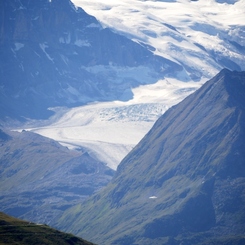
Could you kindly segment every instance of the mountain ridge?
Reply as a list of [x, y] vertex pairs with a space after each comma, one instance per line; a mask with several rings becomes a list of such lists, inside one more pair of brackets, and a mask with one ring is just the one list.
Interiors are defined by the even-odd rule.
[[[115, 176], [107, 187], [84, 203], [74, 208], [70, 208], [56, 224], [61, 229], [68, 230], [87, 238], [98, 235], [102, 244], [178, 244], [182, 242], [200, 244], [205, 244], [214, 239], [219, 243], [227, 235], [227, 242], [238, 238], [244, 240], [244, 214], [242, 206], [245, 201], [244, 185], [245, 187], [244, 140], [244, 114], [245, 72], [222, 70], [219, 74], [205, 84], [198, 90], [181, 102], [170, 109], [155, 123], [153, 127], [134, 149], [129, 153], [119, 165]], [[234, 83], [239, 84], [239, 92], [235, 88]], [[85, 222], [90, 220], [82, 225], [78, 222]], [[236, 92], [240, 93], [240, 96], [236, 96]], [[230, 195], [225, 195], [226, 191]]]
[[114, 172], [102, 162], [91, 156], [85, 149], [75, 150], [70, 150], [53, 140], [31, 132], [26, 131], [18, 132], [13, 132], [0, 128], [0, 184], [1, 197], [0, 200], [1, 210], [8, 214], [34, 222], [41, 223], [45, 223], [51, 225], [54, 221], [66, 209], [71, 205], [78, 203], [107, 184], [113, 176]]

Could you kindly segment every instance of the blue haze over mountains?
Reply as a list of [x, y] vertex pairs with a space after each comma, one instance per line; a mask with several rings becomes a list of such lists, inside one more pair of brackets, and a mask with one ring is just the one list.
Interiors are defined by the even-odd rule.
[[[94, 101], [127, 100], [133, 97], [130, 89], [141, 84], [153, 83], [167, 74], [173, 74], [182, 69], [178, 64], [159, 56], [155, 55], [145, 47], [107, 29], [103, 29], [98, 21], [93, 17], [85, 13], [81, 8], [77, 8], [68, 0], [39, 0], [35, 1], [23, 0], [1, 1], [0, 6], [1, 15], [0, 24], [1, 29], [0, 38], [0, 50], [1, 54], [0, 67], [1, 78], [0, 83], [1, 103], [0, 114], [2, 120], [9, 118], [21, 120], [28, 118], [46, 118], [51, 115], [51, 111], [47, 111], [48, 107], [63, 106], [75, 106]], [[128, 77], [127, 71], [133, 68], [137, 70], [139, 74], [146, 70], [150, 75], [144, 79], [140, 79], [136, 76]], [[113, 67], [123, 67], [125, 76], [118, 77]], [[89, 68], [99, 68], [104, 67], [102, 73]]]
[[[54, 141], [26, 131], [16, 132], [0, 129], [0, 170], [1, 196], [0, 203], [3, 210], [13, 215], [37, 222], [44, 222], [102, 244], [155, 244], [209, 244], [210, 240], [216, 244], [242, 244], [245, 240], [245, 215], [244, 211], [245, 199], [245, 161], [244, 121], [245, 75], [237, 63], [225, 61], [223, 66], [240, 71], [222, 70], [217, 76], [206, 83], [200, 90], [166, 112], [156, 123], [152, 129], [126, 158], [120, 164], [114, 178], [114, 172], [83, 149], [79, 151], [71, 151]], [[76, 8], [69, 0], [2, 0], [0, 5], [0, 120], [4, 126], [14, 120], [41, 119], [49, 117], [52, 113], [48, 108], [59, 106], [71, 107], [97, 101], [129, 100], [133, 95], [131, 89], [142, 84], [154, 83], [165, 76], [174, 77], [185, 69], [175, 62], [153, 54], [154, 48], [134, 42], [123, 36], [103, 28], [96, 18], [85, 13], [81, 8]], [[244, 53], [244, 47], [234, 42], [233, 44]], [[125, 76], [118, 75], [116, 71], [119, 67]], [[132, 76], [127, 75], [132, 69], [136, 71]], [[93, 194], [85, 203], [84, 199]]]

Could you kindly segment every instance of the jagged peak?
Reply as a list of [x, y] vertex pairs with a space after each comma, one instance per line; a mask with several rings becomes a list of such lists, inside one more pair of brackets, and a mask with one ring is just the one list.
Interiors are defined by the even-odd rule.
[[225, 68], [220, 71], [215, 77], [208, 82], [207, 81], [207, 85], [214, 83], [219, 86], [212, 86], [212, 89], [216, 89], [218, 91], [215, 91], [216, 95], [220, 97], [221, 93], [227, 93], [228, 98], [227, 98], [229, 106], [236, 106], [240, 107], [244, 105], [245, 103], [245, 71], [239, 72], [241, 71], [232, 71], [228, 69]]

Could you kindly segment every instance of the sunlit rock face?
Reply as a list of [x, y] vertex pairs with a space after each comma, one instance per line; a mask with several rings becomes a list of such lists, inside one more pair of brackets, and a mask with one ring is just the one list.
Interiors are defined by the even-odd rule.
[[107, 29], [103, 29], [98, 21], [93, 17], [84, 12], [81, 8], [77, 8], [68, 0], [56, 1], [41, 0], [35, 1], [1, 1], [0, 36], [0, 48], [1, 52], [0, 71], [1, 119], [12, 118], [22, 120], [26, 118], [47, 118], [52, 113], [46, 108], [57, 106], [70, 106], [81, 105], [88, 102], [95, 101], [126, 100], [132, 98], [132, 93], [128, 92], [126, 97], [124, 92], [141, 84], [152, 83], [170, 73], [181, 71], [181, 67], [177, 64], [161, 57], [153, 55], [147, 48]]

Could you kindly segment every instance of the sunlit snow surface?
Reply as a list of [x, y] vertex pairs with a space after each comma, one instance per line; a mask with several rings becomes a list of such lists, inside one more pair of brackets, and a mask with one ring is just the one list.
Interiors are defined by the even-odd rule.
[[[103, 26], [112, 28], [119, 32], [123, 33], [132, 39], [152, 46], [156, 49], [155, 53], [178, 63], [188, 65], [190, 73], [194, 71], [210, 79], [213, 76], [223, 67], [216, 60], [223, 59], [236, 62], [245, 71], [244, 55], [236, 49], [245, 45], [245, 0], [201, 0], [197, 1], [185, 0], [151, 0], [147, 1], [143, 0], [108, 0], [104, 1], [98, 0], [72, 0], [74, 4], [81, 7], [88, 13], [95, 16], [101, 22]], [[228, 40], [235, 42], [238, 46], [233, 46]]]
[[66, 110], [63, 108], [57, 110], [57, 114], [47, 122], [39, 122], [42, 124], [27, 129], [48, 137], [52, 138], [71, 148], [85, 147], [93, 154], [103, 161], [107, 163], [111, 168], [115, 169], [124, 156], [133, 148], [150, 129], [158, 117], [164, 113], [168, 108], [177, 103], [200, 86], [196, 83], [183, 83], [176, 80], [166, 79], [152, 85], [147, 85], [133, 89], [134, 97], [131, 101], [123, 102], [118, 101], [102, 103], [94, 103], [89, 105]]
[[[94, 103], [89, 105], [68, 110], [56, 108], [57, 114], [47, 122], [41, 122], [28, 129], [59, 141], [70, 148], [84, 147], [101, 160], [107, 163], [111, 168], [115, 169], [124, 156], [131, 150], [150, 129], [158, 117], [164, 113], [168, 108], [177, 103], [194, 91], [205, 81], [214, 76], [222, 67], [210, 56], [210, 52], [219, 58], [219, 53], [224, 54], [227, 59], [236, 61], [245, 70], [244, 57], [232, 47], [222, 41], [227, 38], [244, 47], [245, 41], [244, 27], [245, 23], [245, 1], [227, 1], [223, 5], [212, 0], [201, 0], [197, 1], [181, 0], [150, 1], [136, 0], [72, 0], [76, 6], [80, 6], [88, 13], [96, 17], [104, 27], [108, 26], [139, 42], [153, 46], [157, 54], [181, 64], [186, 64], [204, 77], [198, 82], [191, 81], [184, 83], [181, 74], [175, 79], [166, 77], [155, 84], [147, 85], [133, 89], [134, 98], [126, 102], [117, 101], [104, 103]], [[227, 3], [237, 2], [233, 5]]]

